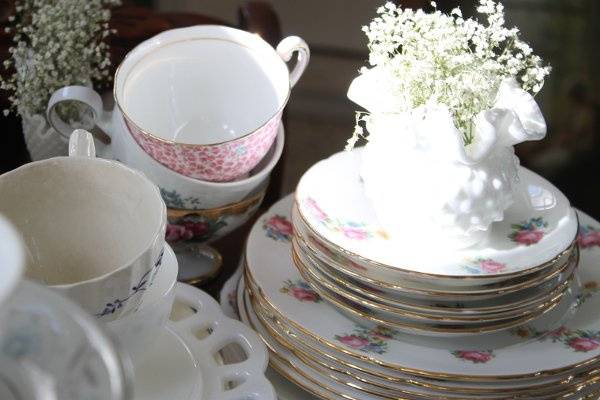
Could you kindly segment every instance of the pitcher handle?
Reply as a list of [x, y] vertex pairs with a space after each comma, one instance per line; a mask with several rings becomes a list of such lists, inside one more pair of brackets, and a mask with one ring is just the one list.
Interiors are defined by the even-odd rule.
[[301, 38], [297, 36], [290, 36], [283, 39], [277, 46], [276, 50], [280, 57], [286, 62], [290, 61], [294, 52], [298, 52], [298, 56], [296, 64], [290, 74], [290, 86], [293, 88], [302, 75], [306, 68], [310, 59], [310, 50], [306, 42]]
[[103, 143], [108, 145], [111, 141], [111, 137], [99, 127], [99, 122], [104, 113], [102, 100], [99, 94], [91, 88], [84, 86], [74, 85], [64, 87], [55, 91], [52, 95], [48, 103], [46, 114], [47, 119], [52, 128], [65, 138], [69, 139], [74, 129], [68, 123], [61, 119], [56, 110], [56, 106], [62, 102], [69, 101], [77, 101], [85, 104], [92, 109], [95, 126], [93, 136]]
[[95, 153], [95, 148], [94, 141], [93, 137], [91, 133], [85, 130], [81, 129], [74, 130], [69, 139], [69, 157], [85, 157], [94, 158], [96, 154]]

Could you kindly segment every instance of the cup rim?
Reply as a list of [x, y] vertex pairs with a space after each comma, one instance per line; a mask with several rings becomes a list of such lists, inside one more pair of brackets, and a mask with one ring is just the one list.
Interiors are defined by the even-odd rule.
[[[62, 290], [67, 289], [81, 285], [86, 285], [100, 281], [111, 275], [124, 270], [132, 266], [136, 260], [140, 258], [145, 253], [152, 248], [157, 238], [161, 240], [161, 231], [164, 242], [164, 232], [166, 228], [166, 206], [160, 192], [159, 188], [148, 179], [144, 174], [117, 161], [94, 157], [83, 157], [61, 156], [32, 162], [8, 172], [0, 177], [0, 181], [4, 178], [9, 177], [30, 168], [35, 168], [53, 162], [90, 162], [120, 168], [137, 177], [145, 184], [149, 186], [150, 191], [155, 195], [158, 200], [158, 205], [160, 206], [159, 219], [156, 229], [149, 238], [149, 241], [143, 246], [142, 250], [116, 268], [101, 275], [71, 283], [52, 285], [46, 285], [49, 287]], [[25, 267], [25, 275], [27, 269]]]
[[[140, 48], [151, 45], [151, 42], [158, 40], [167, 36], [183, 32], [191, 32], [199, 34], [204, 34], [208, 33], [208, 36], [202, 37], [189, 37], [185, 39], [173, 40], [153, 46], [153, 50], [175, 43], [193, 40], [218, 40], [230, 42], [249, 49], [254, 50], [254, 48], [238, 41], [227, 39], [220, 37], [210, 37], [211, 33], [218, 30], [223, 31], [236, 32], [236, 34], [245, 36], [255, 43], [257, 47], [262, 46], [270, 50], [277, 55], [276, 51], [263, 39], [259, 35], [250, 33], [242, 30], [220, 25], [198, 25], [194, 26], [166, 30], [142, 42], [137, 45], [127, 53], [117, 68], [114, 75], [113, 96], [115, 104], [124, 119], [144, 135], [156, 141], [169, 145], [187, 147], [207, 147], [220, 146], [224, 144], [234, 142], [250, 136], [263, 128], [275, 118], [282, 113], [289, 100], [291, 93], [291, 84], [289, 80], [289, 71], [288, 76], [285, 98], [275, 112], [264, 122], [260, 124], [255, 128], [236, 138], [215, 143], [202, 144], [184, 143], [162, 138], [151, 133], [143, 128], [130, 117], [125, 111], [124, 107], [120, 104], [117, 92], [117, 85], [119, 74], [123, 66], [133, 55], [137, 51], [141, 51]], [[285, 62], [279, 56], [278, 58], [287, 70]], [[130, 131], [129, 127], [126, 125], [127, 130]]]

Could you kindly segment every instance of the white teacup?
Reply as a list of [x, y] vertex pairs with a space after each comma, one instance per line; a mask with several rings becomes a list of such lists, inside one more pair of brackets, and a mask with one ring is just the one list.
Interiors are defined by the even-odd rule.
[[[128, 131], [138, 144], [154, 159], [173, 171], [195, 179], [218, 182], [232, 181], [246, 174], [256, 166], [269, 150], [276, 136], [282, 113], [290, 95], [291, 88], [301, 76], [309, 60], [309, 48], [301, 38], [293, 36], [286, 38], [274, 49], [257, 35], [224, 26], [202, 25], [166, 31], [140, 44], [127, 55], [115, 73], [114, 86], [115, 112], [123, 116]], [[112, 117], [104, 112], [100, 96], [91, 89], [83, 86], [67, 86], [55, 92], [48, 103], [47, 119], [58, 132], [69, 132], [70, 127], [59, 116], [55, 108], [60, 102], [74, 100], [87, 104], [93, 111], [97, 124], [112, 134], [111, 129], [105, 129]], [[298, 60], [293, 70], [289, 71], [286, 64], [294, 53], [298, 53]]]
[[26, 276], [44, 283], [71, 298], [90, 313], [106, 321], [114, 319], [137, 307], [145, 293], [145, 289], [152, 281], [162, 258], [166, 225], [166, 208], [157, 187], [142, 174], [117, 162], [96, 158], [93, 138], [89, 132], [77, 129], [69, 140], [70, 157], [59, 157], [27, 164], [0, 177], [0, 213], [5, 215], [22, 234], [26, 247]]

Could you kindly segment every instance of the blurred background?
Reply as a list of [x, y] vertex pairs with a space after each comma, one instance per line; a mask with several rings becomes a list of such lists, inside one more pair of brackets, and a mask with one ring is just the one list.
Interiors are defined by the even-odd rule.
[[[592, 0], [504, 0], [508, 26], [519, 26], [524, 40], [531, 44], [535, 52], [552, 65], [553, 71], [537, 98], [548, 123], [548, 137], [542, 142], [524, 144], [517, 150], [523, 164], [548, 178], [567, 194], [574, 205], [596, 216], [600, 216], [600, 97], [600, 2]], [[292, 191], [301, 174], [313, 163], [342, 149], [353, 128], [355, 106], [346, 99], [346, 91], [350, 82], [367, 59], [366, 38], [360, 28], [369, 22], [383, 1], [369, 0], [271, 0], [271, 4], [279, 18], [283, 35], [295, 34], [304, 38], [311, 46], [312, 58], [307, 71], [294, 91], [288, 109], [288, 125], [290, 144], [285, 166], [284, 191]], [[241, 0], [201, 1], [197, 0], [155, 0], [153, 6], [160, 10], [201, 12], [233, 22]], [[449, 1], [437, 0], [438, 7], [449, 10], [458, 5], [466, 15], [472, 14], [475, 8], [475, 1]], [[398, 2], [413, 7], [427, 5], [429, 1], [411, 1]]]
[[[244, 7], [249, 3], [268, 3], [271, 14], [267, 22], [284, 36], [294, 34], [303, 37], [311, 47], [312, 57], [308, 69], [293, 92], [287, 111], [287, 143], [281, 180], [283, 193], [292, 191], [302, 173], [313, 163], [342, 149], [353, 128], [355, 107], [346, 97], [347, 86], [367, 60], [366, 38], [360, 29], [375, 15], [375, 10], [384, 1], [366, 0], [275, 0], [263, 2], [251, 2], [239, 0], [139, 0], [131, 3], [152, 10], [152, 14], [120, 17], [118, 29], [124, 37], [131, 33], [126, 29], [141, 29], [139, 21], [151, 26], [148, 20], [167, 12], [191, 23], [195, 20], [184, 16], [198, 14], [236, 26], [244, 25]], [[523, 164], [549, 179], [565, 192], [575, 206], [600, 218], [600, 107], [600, 41], [600, 2], [593, 0], [504, 0], [509, 26], [518, 25], [524, 40], [530, 43], [536, 52], [552, 65], [553, 71], [537, 99], [547, 120], [548, 136], [543, 142], [523, 144], [517, 150]], [[19, 142], [18, 132], [12, 134], [3, 132], [6, 136], [0, 144], [0, 168], [9, 170], [12, 165], [6, 157], [15, 157], [11, 142]], [[475, 1], [437, 0], [438, 7], [447, 10], [459, 5], [466, 16], [474, 13]], [[429, 1], [407, 0], [396, 2], [411, 7], [427, 6]], [[162, 26], [159, 18], [151, 28], [157, 30]], [[11, 125], [5, 121], [0, 127], [10, 131]]]

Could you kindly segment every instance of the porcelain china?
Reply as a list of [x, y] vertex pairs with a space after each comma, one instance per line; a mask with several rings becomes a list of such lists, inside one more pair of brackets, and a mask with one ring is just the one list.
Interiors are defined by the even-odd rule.
[[[25, 260], [22, 239], [10, 222], [0, 214], [0, 238], [3, 238], [0, 242], [0, 262], [2, 265], [2, 278], [0, 281], [0, 320], [1, 322], [4, 315], [3, 309], [3, 305], [15, 290], [20, 280], [23, 273]], [[3, 324], [0, 322], [0, 337]]]
[[494, 223], [486, 240], [466, 249], [444, 248], [442, 243], [430, 243], [425, 236], [419, 242], [420, 246], [408, 246], [403, 242], [394, 240], [380, 225], [370, 204], [364, 194], [358, 171], [362, 151], [358, 149], [351, 152], [342, 152], [316, 164], [306, 172], [298, 184], [296, 199], [302, 221], [327, 245], [365, 269], [356, 271], [373, 279], [395, 283], [406, 281], [436, 281], [439, 285], [452, 286], [472, 285], [475, 279], [478, 284], [498, 282], [519, 275], [524, 275], [537, 271], [571, 245], [577, 232], [577, 218], [565, 196], [547, 181], [524, 168], [519, 169], [520, 181], [515, 185], [514, 204], [506, 210], [503, 221]]
[[403, 334], [389, 329], [362, 327], [341, 314], [325, 302], [301, 278], [291, 259], [290, 250], [291, 230], [289, 222], [292, 199], [288, 196], [273, 207], [253, 228], [248, 239], [246, 252], [247, 274], [252, 280], [248, 284], [256, 289], [262, 304], [268, 306], [273, 316], [302, 337], [306, 344], [324, 353], [330, 352], [350, 363], [357, 363], [385, 374], [408, 373], [415, 376], [462, 381], [492, 382], [501, 379], [506, 381], [524, 379], [536, 376], [554, 376], [593, 366], [600, 358], [600, 344], [597, 333], [600, 329], [600, 321], [596, 312], [600, 297], [596, 296], [599, 278], [594, 267], [600, 259], [600, 246], [585, 238], [600, 229], [599, 223], [579, 212], [582, 229], [578, 238], [578, 243], [590, 243], [582, 248], [578, 276], [582, 289], [581, 294], [574, 290], [570, 296], [576, 296], [574, 314], [564, 313], [572, 307], [568, 298], [552, 312], [530, 324], [499, 333], [458, 338], [429, 338]]
[[166, 207], [156, 186], [143, 175], [117, 162], [94, 158], [94, 148], [92, 136], [86, 131], [78, 130], [73, 133], [70, 143], [70, 157], [60, 157], [27, 164], [0, 177], [0, 213], [4, 214], [22, 234], [26, 248], [26, 276], [44, 283], [75, 301], [88, 312], [106, 321], [114, 319], [136, 308], [144, 295], [146, 287], [151, 283], [162, 258], [166, 225]]
[[[146, 400], [244, 400], [250, 398], [258, 400], [276, 400], [275, 391], [264, 375], [268, 360], [266, 349], [255, 333], [238, 321], [225, 317], [216, 302], [205, 293], [188, 285], [177, 283], [175, 304], [169, 320], [157, 339], [154, 346], [147, 348], [148, 353], [142, 363], [134, 363], [135, 375], [135, 399]], [[216, 356], [221, 350], [230, 345], [237, 345], [245, 354], [243, 361], [226, 364], [219, 362]]]
[[242, 201], [267, 182], [270, 174], [281, 156], [284, 145], [284, 127], [280, 125], [274, 144], [257, 166], [245, 177], [229, 182], [210, 182], [190, 178], [169, 169], [153, 159], [136, 143], [126, 129], [122, 116], [117, 113], [113, 113], [111, 125], [107, 129], [113, 132], [112, 142], [105, 151], [108, 158], [115, 158], [134, 168], [144, 172], [160, 189], [167, 207], [178, 209], [210, 209], [222, 207]]
[[49, 289], [28, 281], [22, 281], [6, 306], [10, 317], [3, 321], [3, 334], [0, 340], [0, 392], [2, 399], [13, 400], [45, 400], [49, 399], [76, 400], [86, 399], [95, 400], [128, 400], [132, 398], [130, 365], [117, 351], [113, 343], [95, 319], [71, 301]]
[[[275, 50], [258, 35], [223, 26], [204, 25], [165, 31], [140, 44], [127, 55], [115, 74], [114, 95], [118, 113], [122, 114], [129, 131], [139, 145], [153, 158], [172, 170], [189, 177], [209, 181], [229, 181], [248, 173], [264, 157], [274, 141], [284, 108], [291, 90], [306, 68], [310, 54], [307, 44], [301, 39], [294, 36], [283, 39]], [[102, 109], [102, 102], [97, 92], [82, 86], [70, 86], [55, 92], [50, 100], [47, 113], [49, 121], [58, 132], [65, 132], [69, 128], [58, 116], [54, 108], [59, 103], [66, 100], [75, 100], [88, 104], [99, 119], [111, 119]], [[291, 73], [285, 64], [295, 52], [299, 59]]]
[[134, 361], [146, 357], [149, 349], [154, 345], [168, 319], [174, 301], [178, 272], [178, 266], [176, 257], [169, 245], [165, 245], [165, 252], [163, 256], [163, 261], [157, 272], [153, 283], [146, 290], [147, 292], [136, 310], [115, 320], [106, 323], [106, 327], [113, 333], [120, 344], [122, 349], [128, 353]]

